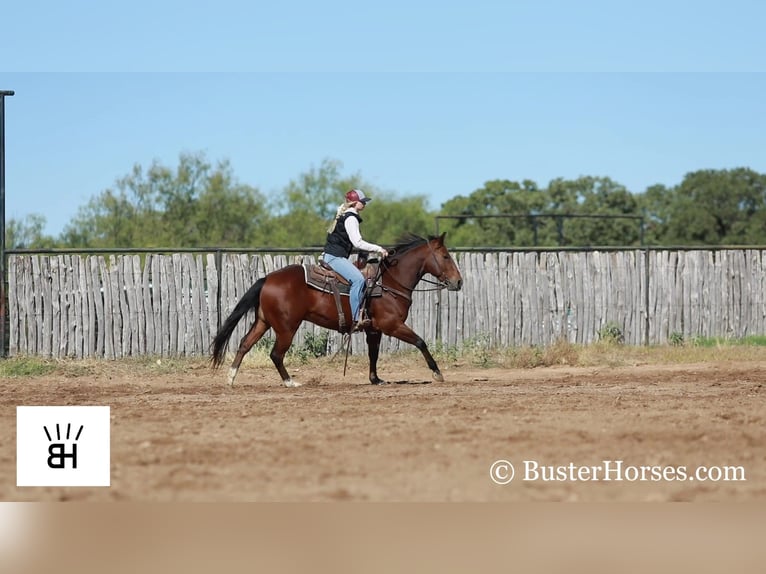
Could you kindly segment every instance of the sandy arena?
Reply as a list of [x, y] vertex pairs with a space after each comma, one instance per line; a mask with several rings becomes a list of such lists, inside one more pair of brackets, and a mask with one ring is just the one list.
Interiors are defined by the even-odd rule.
[[[176, 501], [723, 501], [766, 500], [766, 362], [583, 368], [495, 369], [442, 365], [445, 383], [430, 383], [430, 373], [420, 359], [383, 359], [380, 364], [381, 377], [399, 382], [375, 388], [367, 383], [366, 360], [354, 359], [344, 379], [339, 362], [287, 367], [303, 388], [282, 388], [274, 368], [243, 365], [234, 388], [225, 386], [225, 370], [214, 371], [202, 364], [181, 374], [130, 374], [129, 370], [74, 377], [48, 376], [4, 380], [0, 386], [1, 399], [0, 496], [3, 500]], [[15, 471], [15, 405], [111, 405], [111, 488], [16, 488]], [[697, 467], [742, 467], [745, 480], [612, 480], [584, 481], [568, 475], [557, 481], [524, 480], [525, 460], [559, 468], [558, 474], [572, 472], [571, 467], [602, 465], [602, 461], [623, 461], [624, 467], [682, 468], [693, 478]], [[490, 478], [490, 466], [500, 458], [513, 462], [516, 475], [511, 483], [499, 486]]]

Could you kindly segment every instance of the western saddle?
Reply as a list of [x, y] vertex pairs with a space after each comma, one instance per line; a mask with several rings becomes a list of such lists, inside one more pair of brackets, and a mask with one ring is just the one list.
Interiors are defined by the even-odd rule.
[[[320, 259], [319, 264], [303, 263], [306, 283], [311, 287], [333, 295], [338, 312], [340, 332], [345, 332], [347, 328], [346, 320], [341, 305], [341, 296], [348, 296], [350, 291], [350, 282], [334, 271], [324, 260]], [[367, 303], [371, 297], [377, 297], [382, 295], [382, 290], [379, 278], [379, 263], [378, 259], [370, 260], [360, 254], [355, 263], [356, 267], [360, 269], [366, 281], [366, 286], [362, 300], [363, 313], [366, 312]]]

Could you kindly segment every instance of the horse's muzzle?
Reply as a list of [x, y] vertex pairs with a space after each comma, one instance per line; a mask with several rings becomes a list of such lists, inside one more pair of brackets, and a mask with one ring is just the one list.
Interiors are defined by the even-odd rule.
[[462, 288], [463, 282], [462, 278], [455, 280], [450, 280], [446, 281], [447, 290], [450, 291], [458, 291]]

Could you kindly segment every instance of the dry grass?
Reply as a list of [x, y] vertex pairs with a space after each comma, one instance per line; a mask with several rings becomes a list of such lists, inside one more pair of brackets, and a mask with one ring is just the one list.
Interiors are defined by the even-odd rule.
[[751, 346], [731, 344], [714, 347], [686, 346], [652, 346], [648, 347], [638, 346], [627, 346], [603, 344], [597, 344], [579, 348], [579, 366], [632, 366], [650, 364], [688, 364], [727, 361], [766, 361], [766, 347], [760, 346]]
[[508, 368], [529, 368], [555, 366], [605, 366], [610, 367], [643, 365], [648, 364], [687, 364], [726, 361], [766, 361], [766, 346], [761, 346], [730, 344], [720, 344], [712, 347], [696, 346], [628, 346], [611, 343], [598, 343], [586, 346], [572, 344], [565, 341], [559, 341], [548, 347], [518, 347], [488, 351], [484, 350], [477, 354], [475, 350], [467, 349], [461, 354], [460, 363], [469, 363], [475, 366], [498, 366]]
[[[443, 366], [491, 368], [495, 367], [528, 369], [553, 366], [601, 366], [612, 367], [654, 364], [688, 364], [714, 362], [735, 362], [766, 361], [766, 346], [720, 344], [712, 347], [694, 346], [660, 346], [648, 347], [601, 343], [586, 346], [574, 345], [564, 341], [560, 341], [548, 347], [518, 347], [503, 349], [493, 349], [481, 344], [468, 345], [461, 351], [453, 349], [435, 349], [433, 353], [438, 363]], [[116, 360], [98, 359], [46, 359], [35, 357], [14, 357], [0, 360], [0, 379], [47, 376], [77, 378], [81, 377], [108, 378], [130, 374], [134, 376], [189, 373], [212, 368], [207, 357], [183, 358], [136, 357]], [[305, 358], [293, 356], [285, 360], [289, 368], [313, 369], [342, 368], [344, 358], [342, 354], [336, 357]], [[380, 364], [390, 370], [398, 365], [412, 366], [413, 361], [423, 361], [420, 352], [415, 349], [381, 357]], [[267, 352], [261, 349], [254, 349], [243, 361], [243, 368], [273, 368]], [[349, 364], [367, 364], [367, 354], [349, 357]]]

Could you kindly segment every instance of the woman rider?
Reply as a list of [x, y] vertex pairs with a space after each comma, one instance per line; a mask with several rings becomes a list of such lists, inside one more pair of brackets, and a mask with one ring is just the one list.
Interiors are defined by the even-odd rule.
[[331, 268], [350, 282], [350, 304], [354, 326], [351, 332], [365, 329], [371, 324], [371, 320], [360, 321], [360, 304], [365, 285], [365, 280], [361, 272], [348, 258], [354, 248], [364, 251], [379, 252], [383, 258], [389, 253], [382, 246], [365, 241], [362, 237], [360, 231], [360, 224], [362, 220], [359, 214], [371, 199], [365, 195], [363, 191], [358, 189], [351, 189], [345, 195], [346, 200], [338, 209], [334, 220], [329, 228], [322, 258]]

